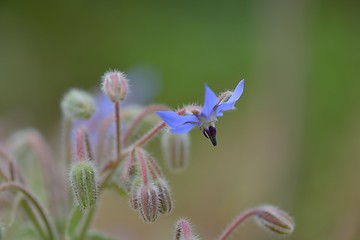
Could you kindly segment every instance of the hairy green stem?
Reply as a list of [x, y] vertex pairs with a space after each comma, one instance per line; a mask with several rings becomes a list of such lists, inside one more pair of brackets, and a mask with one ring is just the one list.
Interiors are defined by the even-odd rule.
[[77, 240], [85, 240], [87, 235], [88, 230], [91, 224], [95, 211], [95, 207], [92, 207], [87, 214], [84, 222], [80, 230], [79, 236]]
[[42, 238], [43, 239], [45, 240], [49, 238], [47, 236], [46, 234], [42, 228], [42, 227], [31, 207], [28, 202], [23, 199], [22, 198], [20, 203], [21, 207], [22, 207], [27, 215], [34, 225], [34, 226]]

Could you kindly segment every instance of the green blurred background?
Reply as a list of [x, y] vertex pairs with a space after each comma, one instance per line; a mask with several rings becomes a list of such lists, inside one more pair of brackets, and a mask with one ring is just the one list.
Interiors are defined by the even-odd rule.
[[[103, 198], [93, 226], [124, 239], [170, 239], [173, 233], [173, 224], [181, 215], [191, 219], [197, 232], [205, 239], [214, 239], [234, 216], [244, 209], [265, 203], [271, 203], [289, 211], [296, 220], [296, 231], [289, 239], [299, 240], [322, 239], [347, 240], [360, 238], [359, 182], [360, 178], [360, 110], [359, 106], [360, 74], [360, 10], [358, 1], [327, 1], [323, 0], [289, 1], [284, 0], [266, 1], [182, 1], [144, 2], [94, 1], [81, 2], [65, 1], [11, 1], [1, 0], [0, 5], [0, 131], [2, 140], [9, 135], [9, 130], [33, 126], [45, 132], [48, 137], [58, 130], [60, 115], [58, 104], [64, 92], [73, 86], [88, 89], [98, 86], [101, 75], [110, 68], [116, 68], [126, 72], [139, 65], [146, 65], [158, 73], [161, 80], [161, 89], [154, 102], [166, 103], [174, 107], [193, 102], [202, 103], [204, 82], [216, 92], [234, 88], [240, 79], [245, 78], [245, 91], [237, 106], [237, 111], [225, 113], [217, 125], [219, 145], [215, 148], [196, 130], [191, 132], [193, 145], [189, 170], [179, 176], [166, 172], [173, 190], [176, 208], [172, 215], [160, 218], [154, 225], [143, 224], [138, 215], [128, 208], [127, 200], [109, 192]], [[249, 222], [237, 232], [235, 239], [276, 239]]]

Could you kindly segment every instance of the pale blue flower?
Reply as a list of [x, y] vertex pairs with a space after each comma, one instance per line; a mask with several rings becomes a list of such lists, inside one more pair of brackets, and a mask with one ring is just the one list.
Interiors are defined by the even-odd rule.
[[205, 84], [205, 91], [204, 104], [201, 111], [186, 115], [180, 115], [172, 111], [162, 111], [156, 112], [162, 119], [170, 128], [170, 132], [177, 134], [182, 134], [187, 132], [191, 130], [192, 128], [197, 127], [202, 131], [205, 137], [209, 138], [214, 146], [217, 144], [216, 139], [216, 132], [215, 123], [218, 117], [223, 115], [223, 111], [232, 110], [236, 102], [242, 94], [244, 86], [244, 80], [241, 80], [238, 84], [233, 92], [227, 92], [223, 94], [219, 97]]

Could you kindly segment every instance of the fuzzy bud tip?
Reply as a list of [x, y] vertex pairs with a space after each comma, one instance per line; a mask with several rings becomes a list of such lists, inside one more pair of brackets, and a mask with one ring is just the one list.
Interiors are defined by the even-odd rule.
[[143, 185], [138, 189], [138, 193], [137, 197], [141, 215], [144, 221], [150, 223], [155, 221], [158, 215], [159, 211], [159, 200], [158, 189], [152, 184], [146, 184], [148, 185]]
[[261, 207], [259, 207], [259, 209], [255, 215], [257, 222], [260, 226], [273, 232], [277, 234], [283, 235], [287, 235], [291, 234], [294, 230], [295, 229], [295, 225], [293, 219], [285, 212], [273, 206], [269, 205], [265, 205]]
[[128, 89], [128, 81], [126, 77], [122, 72], [118, 71], [108, 71], [103, 75], [102, 80], [102, 89], [104, 92], [109, 98], [114, 103], [124, 99], [127, 93]]
[[173, 203], [170, 189], [165, 179], [161, 178], [159, 178], [155, 184], [159, 191], [159, 209], [160, 213], [165, 214], [170, 214], [173, 208]]
[[175, 227], [175, 239], [178, 240], [198, 240], [199, 238], [195, 235], [193, 233], [191, 225], [189, 221], [185, 219], [180, 219], [176, 222]]
[[68, 118], [73, 120], [78, 119], [89, 119], [92, 115], [96, 109], [95, 104], [95, 102], [92, 96], [86, 92], [81, 90], [75, 89], [71, 89], [70, 91], [66, 93], [62, 100], [61, 105], [62, 111], [64, 115]]

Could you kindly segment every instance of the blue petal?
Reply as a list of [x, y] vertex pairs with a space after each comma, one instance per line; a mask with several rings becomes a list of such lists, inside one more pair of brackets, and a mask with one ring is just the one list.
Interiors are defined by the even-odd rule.
[[224, 103], [219, 105], [216, 109], [216, 116], [221, 116], [224, 114], [221, 112], [231, 110], [234, 108], [235, 102], [233, 103]]
[[180, 126], [175, 128], [171, 128], [170, 131], [175, 134], [182, 134], [190, 131], [193, 127], [197, 126], [197, 124], [195, 123], [186, 123]]
[[173, 129], [182, 125], [186, 123], [193, 122], [195, 123], [199, 121], [198, 120], [195, 115], [187, 115], [183, 116], [176, 113], [172, 111], [158, 111], [157, 113], [168, 126]]
[[243, 92], [244, 86], [244, 80], [241, 80], [236, 87], [231, 96], [226, 103], [235, 103], [241, 96]]
[[233, 109], [236, 102], [241, 96], [243, 92], [244, 86], [244, 80], [241, 80], [236, 87], [229, 100], [224, 103], [220, 104], [216, 109], [216, 116], [222, 116], [223, 114], [222, 112], [224, 111], [231, 110]]
[[218, 98], [212, 90], [206, 85], [205, 84], [205, 89], [204, 104], [201, 113], [205, 116], [209, 116], [217, 103], [218, 103]]

